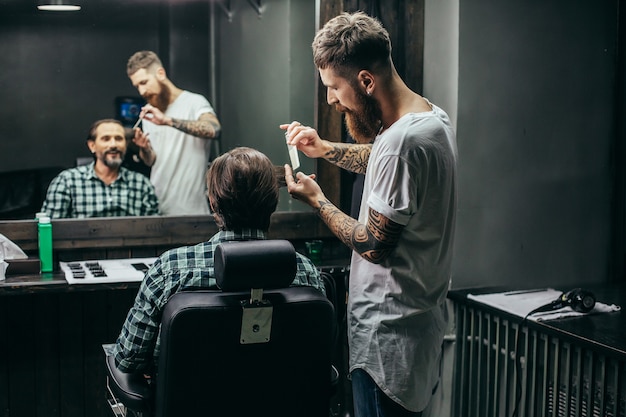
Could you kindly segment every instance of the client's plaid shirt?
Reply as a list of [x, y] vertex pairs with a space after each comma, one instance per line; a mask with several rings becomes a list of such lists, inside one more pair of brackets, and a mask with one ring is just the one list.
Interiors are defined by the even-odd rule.
[[[148, 371], [156, 364], [159, 352], [159, 331], [162, 311], [167, 301], [173, 294], [186, 288], [217, 288], [214, 276], [214, 250], [221, 242], [266, 239], [264, 231], [245, 229], [240, 234], [229, 231], [220, 231], [208, 241], [196, 245], [169, 250], [162, 254], [148, 270], [136, 297], [134, 305], [129, 312], [114, 349], [114, 354], [119, 369], [126, 372], [141, 371]], [[297, 273], [292, 285], [312, 286], [325, 293], [324, 285], [319, 273], [312, 261], [297, 253]]]
[[93, 161], [91, 164], [65, 170], [52, 180], [47, 192], [46, 198], [41, 211], [45, 212], [52, 218], [79, 218], [125, 216], [142, 216], [159, 214], [158, 203], [154, 188], [147, 177], [140, 173], [121, 167], [117, 179], [108, 186], [96, 176]]

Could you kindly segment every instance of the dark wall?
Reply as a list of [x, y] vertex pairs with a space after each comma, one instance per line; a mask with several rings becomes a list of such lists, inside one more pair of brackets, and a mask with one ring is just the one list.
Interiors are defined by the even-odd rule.
[[460, 0], [458, 123], [460, 193], [454, 283], [456, 287], [503, 283], [528, 286], [552, 284], [565, 286], [580, 282], [608, 280], [611, 254], [612, 214], [614, 174], [611, 153], [616, 137], [615, 105], [617, 29], [617, 0], [596, 2]]
[[35, 2], [14, 0], [0, 1], [0, 111], [0, 172], [22, 169], [56, 166], [72, 167], [77, 157], [89, 155], [85, 142], [86, 132], [91, 123], [97, 119], [115, 116], [114, 97], [137, 94], [126, 76], [125, 65], [129, 56], [139, 49], [151, 49], [161, 54], [170, 76], [179, 87], [208, 94], [208, 5], [203, 2], [179, 3], [170, 7], [159, 2], [132, 2], [120, 0], [91, 0], [83, 3], [83, 9], [76, 13], [37, 12]]
[[[260, 14], [245, 1], [231, 2], [230, 15], [219, 7], [215, 7], [215, 15], [217, 39], [216, 57], [219, 87], [219, 111], [222, 124], [221, 144], [224, 151], [237, 146], [252, 146], [263, 152], [276, 164], [281, 165], [289, 162], [288, 151], [284, 141], [283, 131], [278, 128], [280, 124], [298, 120], [307, 125], [313, 124], [314, 104], [315, 69], [312, 61], [311, 44], [315, 30], [315, 2], [300, 0], [265, 0]], [[302, 169], [309, 173], [312, 169], [313, 162], [301, 155]]]

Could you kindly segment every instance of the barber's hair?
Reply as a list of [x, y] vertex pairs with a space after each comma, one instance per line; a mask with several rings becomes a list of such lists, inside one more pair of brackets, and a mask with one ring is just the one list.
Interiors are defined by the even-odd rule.
[[130, 77], [136, 72], [141, 69], [146, 69], [146, 71], [156, 70], [158, 68], [163, 66], [161, 61], [157, 54], [151, 51], [145, 50], [143, 51], [139, 51], [132, 55], [129, 59], [127, 63], [127, 75]]
[[388, 33], [380, 21], [362, 12], [349, 13], [345, 12], [328, 21], [316, 34], [312, 44], [314, 63], [320, 69], [332, 69], [348, 80], [355, 77], [359, 70], [366, 70], [379, 74], [388, 74], [391, 67], [391, 41]]
[[268, 157], [258, 150], [246, 147], [237, 147], [215, 159], [211, 164], [207, 173], [207, 195], [217, 224], [220, 230], [226, 230], [239, 231], [244, 228], [259, 229], [265, 231], [269, 229], [271, 215], [276, 210], [279, 196], [279, 187], [273, 164]]
[[[87, 140], [96, 141], [97, 129], [101, 124], [107, 123], [111, 123], [116, 124], [124, 128], [123, 124], [118, 120], [114, 119], [102, 119], [95, 122], [94, 122], [88, 132], [87, 139]], [[125, 132], [125, 136], [126, 138], [126, 134]]]

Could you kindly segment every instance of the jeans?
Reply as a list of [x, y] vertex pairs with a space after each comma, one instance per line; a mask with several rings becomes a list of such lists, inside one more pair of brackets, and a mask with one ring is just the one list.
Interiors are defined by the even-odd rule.
[[351, 374], [353, 397], [353, 401], [355, 417], [421, 417], [423, 412], [412, 412], [407, 410], [385, 395], [371, 378], [368, 373], [361, 369], [355, 369]]

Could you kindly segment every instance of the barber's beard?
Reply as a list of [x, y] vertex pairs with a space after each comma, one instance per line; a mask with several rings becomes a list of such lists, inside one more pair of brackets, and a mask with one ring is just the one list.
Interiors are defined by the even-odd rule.
[[159, 84], [160, 88], [160, 93], [152, 95], [146, 98], [149, 104], [157, 108], [163, 112], [166, 111], [170, 103], [171, 96], [171, 92], [168, 86], [160, 81], [156, 80]]
[[358, 110], [349, 110], [338, 104], [337, 110], [344, 113], [348, 132], [354, 139], [357, 143], [362, 144], [372, 143], [380, 129], [382, 116], [382, 112], [379, 103], [373, 98], [364, 94], [357, 90], [357, 98], [360, 105]]

